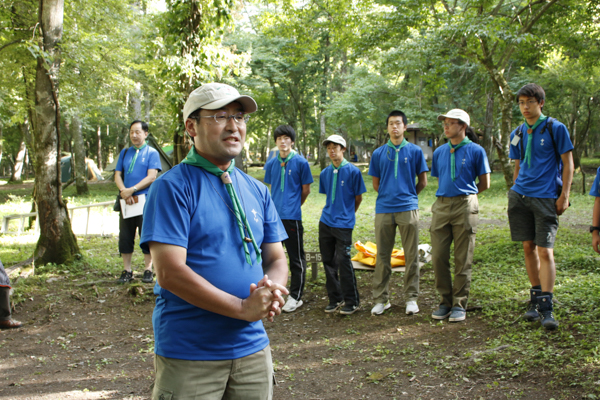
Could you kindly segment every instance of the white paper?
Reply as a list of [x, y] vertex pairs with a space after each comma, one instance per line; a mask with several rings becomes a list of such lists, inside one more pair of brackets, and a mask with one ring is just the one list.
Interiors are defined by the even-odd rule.
[[137, 216], [142, 215], [144, 207], [146, 195], [142, 194], [137, 196], [138, 198], [138, 202], [131, 205], [126, 204], [125, 200], [121, 199], [120, 201], [123, 219], [125, 219]]

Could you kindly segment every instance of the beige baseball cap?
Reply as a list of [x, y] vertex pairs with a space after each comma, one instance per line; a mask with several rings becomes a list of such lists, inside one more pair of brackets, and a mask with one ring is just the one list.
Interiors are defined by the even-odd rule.
[[242, 95], [233, 87], [222, 83], [208, 83], [194, 90], [189, 96], [183, 108], [183, 119], [184, 123], [188, 119], [189, 115], [200, 108], [210, 110], [218, 109], [232, 102], [237, 101], [243, 106], [245, 113], [254, 113], [257, 109], [257, 105], [254, 99], [250, 96]]
[[441, 115], [439, 115], [437, 119], [441, 121], [442, 121], [446, 118], [457, 119], [467, 124], [467, 126], [470, 126], [470, 118], [467, 112], [461, 109], [453, 109], [451, 110], [445, 114]]
[[322, 142], [322, 146], [326, 146], [330, 143], [340, 144], [343, 148], [346, 148], [346, 142], [342, 136], [338, 135], [330, 135], [327, 139]]

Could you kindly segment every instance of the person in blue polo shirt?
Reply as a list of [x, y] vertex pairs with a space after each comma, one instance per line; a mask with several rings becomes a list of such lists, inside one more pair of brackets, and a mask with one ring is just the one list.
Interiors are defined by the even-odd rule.
[[595, 197], [593, 211], [592, 224], [590, 227], [590, 231], [592, 234], [592, 244], [593, 250], [600, 254], [600, 168], [598, 168], [597, 173], [589, 194]]
[[305, 257], [303, 238], [304, 229], [302, 223], [302, 213], [301, 208], [310, 193], [310, 184], [314, 181], [310, 169], [308, 161], [296, 152], [293, 148], [296, 136], [294, 129], [288, 125], [281, 125], [274, 130], [274, 137], [280, 154], [265, 165], [265, 173], [264, 182], [271, 186], [271, 196], [285, 228], [288, 238], [283, 242], [287, 250], [291, 272], [290, 293], [282, 310], [286, 312], [293, 312], [303, 304], [302, 297], [305, 285], [307, 264]]
[[[433, 319], [441, 320], [449, 317], [450, 323], [466, 320], [466, 310], [470, 288], [472, 265], [479, 211], [478, 194], [489, 188], [491, 172], [486, 154], [483, 148], [477, 144], [477, 137], [470, 127], [470, 116], [462, 109], [454, 109], [443, 115], [438, 116], [438, 120], [443, 121], [444, 133], [449, 142], [437, 148], [433, 154], [431, 175], [438, 178], [439, 186], [436, 195], [437, 199], [432, 208], [432, 218], [430, 230], [432, 249], [432, 261], [435, 277], [435, 285], [441, 299], [438, 309], [431, 314]], [[454, 282], [452, 282], [450, 263], [450, 248], [454, 241]]]
[[[161, 170], [159, 153], [147, 144], [146, 139], [148, 135], [148, 123], [137, 120], [130, 124], [130, 138], [133, 146], [122, 150], [117, 163], [114, 180], [119, 189], [121, 198], [129, 205], [133, 204], [135, 196], [145, 195]], [[131, 266], [136, 229], [140, 236], [143, 222], [143, 214], [125, 219], [121, 210], [119, 224], [119, 251], [123, 257], [124, 269], [117, 282], [126, 283], [133, 279], [133, 272]], [[143, 250], [145, 268], [142, 281], [148, 283], [153, 282], [152, 261], [151, 254], [147, 250]]]
[[331, 135], [323, 142], [332, 163], [320, 173], [319, 193], [326, 194], [326, 204], [323, 209], [319, 224], [319, 244], [326, 275], [326, 287], [330, 303], [325, 308], [325, 313], [332, 313], [340, 309], [341, 314], [350, 315], [357, 311], [360, 307], [359, 293], [350, 255], [352, 244], [352, 233], [355, 223], [355, 214], [362, 201], [362, 194], [367, 191], [360, 170], [343, 158], [347, 143], [340, 135]]
[[541, 320], [542, 325], [548, 330], [555, 330], [559, 325], [553, 314], [553, 292], [556, 272], [553, 249], [559, 222], [558, 218], [569, 206], [569, 197], [573, 174], [572, 144], [566, 126], [553, 118], [546, 117], [542, 112], [545, 101], [545, 93], [542, 87], [536, 84], [526, 84], [518, 91], [515, 97], [525, 122], [511, 133], [509, 156], [515, 161], [514, 184], [508, 194], [508, 215], [512, 240], [522, 242], [525, 258], [525, 266], [531, 285], [529, 306], [523, 317], [529, 321]]
[[140, 247], [150, 250], [155, 264], [157, 280], [154, 291], [157, 296], [153, 317], [156, 379], [151, 399], [244, 399], [255, 400], [272, 399], [273, 383], [273, 369], [269, 340], [262, 322], [263, 317], [271, 320], [281, 313], [288, 269], [281, 241], [287, 237], [266, 186], [235, 167], [235, 158], [243, 149], [249, 115], [258, 109], [252, 97], [242, 95], [233, 87], [219, 83], [208, 83], [193, 91], [186, 101], [183, 111], [186, 132], [194, 139], [194, 145], [184, 160], [156, 180], [148, 195]]
[[418, 195], [427, 184], [427, 165], [421, 148], [407, 141], [404, 135], [407, 125], [407, 117], [402, 111], [394, 110], [388, 115], [386, 123], [390, 138], [387, 143], [373, 152], [368, 172], [372, 177], [374, 190], [378, 192], [376, 203], [375, 232], [377, 247], [376, 264], [373, 279], [373, 298], [376, 304], [371, 311], [372, 315], [379, 315], [391, 307], [389, 300], [389, 282], [391, 274], [391, 255], [395, 241], [396, 226], [400, 233], [406, 264], [404, 279], [404, 290], [406, 297], [406, 314], [411, 315], [419, 311], [417, 301], [419, 293], [418, 232], [419, 211], [418, 206]]

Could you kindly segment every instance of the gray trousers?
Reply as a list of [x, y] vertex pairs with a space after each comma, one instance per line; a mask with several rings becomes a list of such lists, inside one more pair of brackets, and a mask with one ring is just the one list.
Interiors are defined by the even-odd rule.
[[[441, 297], [440, 305], [466, 308], [470, 289], [474, 247], [479, 216], [478, 201], [477, 194], [468, 196], [448, 197], [438, 197], [432, 208], [432, 220], [430, 229], [432, 250], [432, 262], [435, 275], [435, 286]], [[452, 241], [454, 241], [454, 284], [452, 280], [450, 265], [450, 249]]]
[[391, 275], [391, 256], [395, 242], [396, 226], [399, 230], [405, 257], [404, 291], [406, 296], [406, 301], [417, 299], [419, 292], [419, 279], [418, 246], [418, 233], [419, 209], [395, 213], [384, 213], [376, 214], [375, 221], [375, 232], [377, 248], [376, 264], [373, 279], [373, 299], [375, 303], [386, 303], [389, 299], [389, 282]]

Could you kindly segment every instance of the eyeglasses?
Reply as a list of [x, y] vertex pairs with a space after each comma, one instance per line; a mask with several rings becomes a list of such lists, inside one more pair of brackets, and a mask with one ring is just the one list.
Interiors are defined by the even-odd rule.
[[449, 127], [453, 125], [459, 123], [455, 121], [453, 122], [448, 122], [450, 123], [446, 122], [445, 122], [441, 124], [445, 127]]
[[519, 107], [524, 107], [526, 105], [530, 107], [534, 106], [534, 105], [538, 104], [538, 101], [536, 100], [530, 100], [526, 102], [524, 101], [519, 101], [518, 103]]
[[220, 111], [213, 115], [209, 116], [201, 116], [193, 117], [193, 119], [204, 118], [212, 118], [217, 124], [222, 125], [226, 125], [229, 119], [233, 119], [237, 125], [242, 126], [246, 124], [250, 118], [250, 114], [244, 114], [243, 112], [235, 113], [237, 114], [228, 115], [228, 113], [224, 111]]

